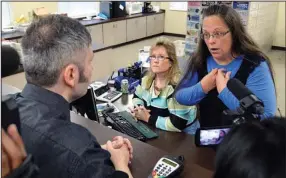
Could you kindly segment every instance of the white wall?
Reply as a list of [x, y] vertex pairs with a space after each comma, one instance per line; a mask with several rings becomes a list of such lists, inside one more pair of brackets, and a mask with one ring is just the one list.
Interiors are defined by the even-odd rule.
[[273, 42], [273, 46], [286, 47], [285, 40], [285, 32], [286, 28], [285, 23], [285, 4], [286, 6], [285, 2], [279, 2], [278, 5], [277, 14], [277, 18], [275, 32]]
[[[261, 47], [266, 50], [270, 49], [272, 45], [275, 46], [280, 46], [285, 47], [285, 6], [285, 2], [250, 2], [250, 12], [248, 22], [248, 26], [247, 28], [251, 35], [259, 45]], [[152, 2], [152, 5], [159, 5], [161, 9], [165, 9], [165, 25], [164, 32], [170, 33], [181, 34], [186, 35], [186, 28], [187, 12], [181, 11], [173, 11], [169, 10], [169, 2]], [[275, 13], [277, 10], [277, 14]]]
[[187, 12], [185, 11], [175, 11], [169, 10], [169, 2], [155, 2], [151, 4], [154, 5], [160, 5], [160, 8], [165, 10], [165, 23], [164, 32], [169, 33], [180, 34], [184, 35], [186, 34]]
[[262, 50], [266, 52], [266, 51], [270, 50], [272, 45], [275, 31], [276, 22], [277, 16], [276, 12], [277, 12], [278, 3], [276, 2], [250, 2], [249, 18], [248, 19], [247, 29], [250, 34]]
[[48, 13], [52, 13], [56, 12], [58, 7], [57, 8], [58, 3], [56, 2], [10, 2], [9, 1], [12, 14], [13, 20], [15, 20], [21, 16], [22, 15], [23, 15], [28, 18], [28, 13], [32, 11], [33, 9], [41, 7], [45, 7]]

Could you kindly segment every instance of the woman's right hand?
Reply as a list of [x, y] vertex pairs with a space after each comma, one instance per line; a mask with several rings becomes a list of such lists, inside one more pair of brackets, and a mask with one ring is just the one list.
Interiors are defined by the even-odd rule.
[[218, 70], [216, 67], [215, 69], [214, 69], [209, 73], [205, 76], [203, 78], [201, 81], [202, 88], [204, 92], [204, 93], [208, 94], [207, 93], [216, 87], [216, 77]]

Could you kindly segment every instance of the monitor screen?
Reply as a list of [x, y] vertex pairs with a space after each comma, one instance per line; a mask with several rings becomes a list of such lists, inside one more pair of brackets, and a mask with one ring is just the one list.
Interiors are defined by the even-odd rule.
[[230, 131], [230, 128], [222, 128], [220, 129], [201, 130], [200, 133], [200, 141], [201, 145], [216, 145], [220, 143], [223, 139], [226, 134]]
[[85, 115], [90, 119], [99, 122], [99, 118], [96, 105], [96, 101], [94, 93], [92, 88], [90, 87], [89, 87], [86, 94], [80, 98], [72, 102], [71, 105], [73, 107], [77, 110], [77, 112], [83, 116], [85, 116]]

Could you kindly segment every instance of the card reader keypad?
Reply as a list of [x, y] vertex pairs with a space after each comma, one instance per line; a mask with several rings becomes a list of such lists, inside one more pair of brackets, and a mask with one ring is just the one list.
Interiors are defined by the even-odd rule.
[[168, 176], [171, 172], [175, 170], [175, 168], [168, 165], [162, 162], [160, 162], [156, 167], [154, 170], [155, 171], [157, 176]]

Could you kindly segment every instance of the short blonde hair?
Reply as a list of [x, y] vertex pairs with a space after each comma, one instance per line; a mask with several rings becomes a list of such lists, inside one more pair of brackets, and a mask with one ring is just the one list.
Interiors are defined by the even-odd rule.
[[[177, 85], [179, 81], [181, 73], [179, 68], [178, 61], [176, 53], [176, 48], [173, 42], [167, 38], [163, 37], [159, 37], [161, 38], [158, 38], [155, 44], [151, 47], [150, 51], [150, 55], [152, 55], [153, 50], [157, 47], [164, 47], [170, 59], [169, 59], [171, 63], [171, 67], [168, 72], [167, 75], [168, 80], [171, 85]], [[150, 88], [155, 77], [155, 75], [152, 71], [150, 66], [150, 68], [149, 71], [146, 77], [147, 77], [146, 89], [148, 89]]]

